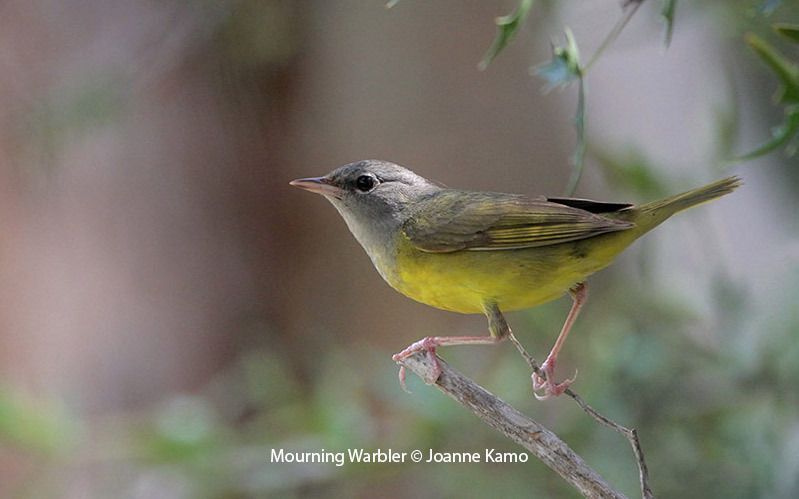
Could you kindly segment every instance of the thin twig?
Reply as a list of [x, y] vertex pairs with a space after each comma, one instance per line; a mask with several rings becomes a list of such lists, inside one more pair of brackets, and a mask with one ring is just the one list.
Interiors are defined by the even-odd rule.
[[576, 136], [576, 145], [574, 154], [572, 158], [572, 171], [564, 195], [567, 196], [573, 196], [576, 190], [584, 169], [585, 155], [587, 144], [585, 136], [585, 85], [582, 73], [581, 71], [578, 80], [578, 101], [574, 121]]
[[654, 495], [649, 485], [649, 481], [648, 468], [646, 464], [643, 452], [636, 429], [629, 429], [611, 420], [599, 413], [572, 390], [569, 387], [564, 393], [571, 397], [583, 410], [598, 422], [624, 435], [630, 443], [638, 465], [639, 471], [639, 478], [642, 496], [645, 499], [653, 499]]
[[[577, 394], [571, 388], [567, 388], [564, 393], [573, 399], [581, 409], [599, 423], [620, 433], [628, 440], [633, 450], [639, 470], [639, 480], [643, 499], [653, 499], [654, 495], [649, 484], [649, 475], [642, 447], [636, 429], [630, 429], [619, 424], [601, 414], [588, 404]], [[526, 350], [512, 333], [509, 337], [511, 341], [529, 365], [530, 369], [540, 376], [546, 379], [546, 374], [541, 370], [534, 359]]]
[[[548, 429], [520, 412], [449, 366], [446, 362], [438, 358], [442, 372], [434, 384], [437, 388], [470, 410], [485, 423], [528, 450], [550, 468], [556, 472], [585, 496], [592, 498], [624, 498], [625, 496], [613, 488], [560, 438]], [[436, 370], [433, 358], [423, 351], [398, 361], [398, 364], [411, 370], [423, 380], [430, 380]]]
[[644, 0], [625, 0], [622, 5], [624, 11], [622, 16], [610, 32], [603, 41], [600, 46], [595, 52], [587, 64], [581, 69], [584, 75], [588, 70], [598, 59], [601, 55], [608, 47], [619, 35], [642, 4]]

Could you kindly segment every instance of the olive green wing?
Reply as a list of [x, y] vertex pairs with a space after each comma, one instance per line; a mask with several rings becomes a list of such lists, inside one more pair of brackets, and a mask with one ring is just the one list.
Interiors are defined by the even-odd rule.
[[504, 250], [546, 246], [579, 240], [610, 232], [628, 229], [635, 225], [630, 222], [615, 219], [557, 202], [551, 202], [543, 198], [532, 199], [519, 195], [451, 190], [447, 188], [417, 203], [403, 226], [403, 233], [417, 249], [427, 252], [450, 252], [462, 250]]

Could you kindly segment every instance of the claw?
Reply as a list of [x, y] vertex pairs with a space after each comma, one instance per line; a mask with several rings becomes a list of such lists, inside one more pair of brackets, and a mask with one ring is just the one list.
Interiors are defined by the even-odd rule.
[[409, 394], [412, 392], [407, 388], [406, 383], [406, 369], [404, 366], [400, 366], [398, 374], [399, 380], [400, 385], [403, 391]]
[[[574, 376], [559, 383], [554, 383], [554, 366], [555, 364], [554, 359], [548, 359], [541, 366], [539, 372], [544, 373], [543, 377], [536, 372], [532, 374], [533, 395], [539, 400], [545, 400], [553, 396], [559, 396], [576, 380], [577, 374], [576, 370]], [[537, 392], [541, 390], [545, 391], [541, 396]]]
[[[434, 366], [433, 375], [431, 380], [424, 380], [428, 384], [434, 384], [440, 376], [442, 371], [439, 361], [435, 354], [438, 344], [433, 337], [427, 337], [412, 344], [402, 351], [392, 356], [392, 358], [396, 363], [422, 351], [426, 351]], [[400, 384], [403, 390], [410, 393], [405, 384], [406, 371], [404, 366], [400, 366], [399, 377]]]

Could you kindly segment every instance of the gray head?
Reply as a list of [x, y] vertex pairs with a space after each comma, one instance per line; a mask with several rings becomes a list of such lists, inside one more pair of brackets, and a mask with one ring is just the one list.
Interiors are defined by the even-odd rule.
[[373, 251], [379, 251], [377, 247], [391, 244], [398, 228], [408, 217], [408, 208], [417, 201], [441, 189], [441, 187], [405, 168], [390, 162], [378, 160], [363, 160], [342, 166], [322, 177], [300, 179], [292, 181], [291, 185], [324, 195], [336, 208], [345, 220], [350, 230], [374, 260]]

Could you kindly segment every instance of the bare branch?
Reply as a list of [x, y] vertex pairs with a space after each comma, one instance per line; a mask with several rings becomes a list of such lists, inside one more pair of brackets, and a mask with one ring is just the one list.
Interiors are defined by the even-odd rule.
[[637, 433], [636, 429], [629, 429], [609, 419], [598, 412], [584, 401], [582, 398], [570, 389], [567, 389], [564, 393], [573, 398], [578, 405], [590, 416], [600, 423], [620, 433], [626, 437], [631, 444], [639, 469], [639, 478], [641, 486], [642, 497], [645, 499], [653, 499], [654, 495], [648, 483], [648, 469], [645, 461], [643, 451]]
[[[437, 388], [470, 410], [480, 419], [529, 451], [587, 497], [596, 498], [624, 498], [625, 496], [613, 488], [560, 438], [542, 425], [526, 416], [452, 368], [440, 358], [441, 374], [435, 382]], [[422, 379], [429, 381], [433, 375], [435, 367], [433, 360], [426, 352], [421, 352], [397, 362], [398, 364], [411, 370]]]

